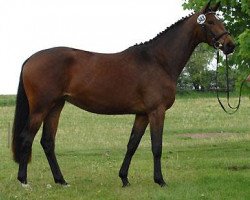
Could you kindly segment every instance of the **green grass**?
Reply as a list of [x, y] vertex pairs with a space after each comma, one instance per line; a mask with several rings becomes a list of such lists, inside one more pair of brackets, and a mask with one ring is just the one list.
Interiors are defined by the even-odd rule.
[[7, 106], [14, 106], [15, 104], [16, 96], [12, 95], [0, 95], [0, 107]]
[[227, 115], [220, 108], [215, 98], [205, 97], [190, 98], [186, 97], [178, 97], [173, 107], [167, 112], [164, 130], [162, 165], [164, 178], [168, 183], [168, 188], [161, 188], [153, 182], [153, 166], [149, 132], [148, 128], [132, 161], [129, 173], [131, 186], [127, 188], [121, 188], [121, 182], [118, 176], [118, 172], [124, 156], [134, 116], [104, 116], [87, 113], [67, 103], [62, 113], [56, 143], [56, 149], [58, 160], [65, 178], [72, 187], [66, 188], [54, 184], [48, 164], [39, 142], [42, 132], [38, 133], [33, 146], [33, 159], [28, 169], [28, 180], [33, 190], [26, 190], [22, 188], [16, 179], [16, 175], [18, 167], [11, 159], [11, 151], [7, 147], [7, 134], [9, 125], [12, 121], [14, 110], [14, 106], [0, 106], [0, 155], [1, 159], [0, 170], [0, 200], [11, 199], [143, 199], [164, 199], [183, 200], [188, 199], [192, 200], [199, 199], [227, 199], [238, 200], [250, 199], [250, 112], [250, 101], [248, 97], [243, 97], [241, 109], [234, 115]]

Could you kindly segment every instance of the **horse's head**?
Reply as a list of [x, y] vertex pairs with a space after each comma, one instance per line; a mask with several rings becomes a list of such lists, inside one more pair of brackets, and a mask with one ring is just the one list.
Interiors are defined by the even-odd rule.
[[217, 3], [214, 7], [210, 7], [210, 1], [197, 15], [197, 22], [199, 25], [199, 31], [200, 37], [202, 41], [207, 43], [215, 48], [218, 48], [222, 50], [225, 54], [229, 54], [233, 52], [235, 48], [235, 44], [232, 38], [229, 33], [225, 28], [224, 25], [217, 15], [216, 13], [221, 3]]

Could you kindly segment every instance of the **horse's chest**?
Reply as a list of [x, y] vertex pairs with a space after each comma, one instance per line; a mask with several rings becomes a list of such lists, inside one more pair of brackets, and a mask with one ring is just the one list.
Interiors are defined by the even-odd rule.
[[168, 109], [172, 106], [175, 100], [175, 86], [176, 85], [167, 83], [168, 84], [161, 83], [163, 84], [151, 85], [148, 89], [144, 94], [144, 99], [145, 105], [147, 108], [147, 110], [153, 110], [158, 108], [156, 107], [162, 106]]

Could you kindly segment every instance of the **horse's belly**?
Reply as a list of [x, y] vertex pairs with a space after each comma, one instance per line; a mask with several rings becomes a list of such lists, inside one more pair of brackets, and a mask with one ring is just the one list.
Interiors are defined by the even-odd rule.
[[101, 97], [88, 95], [84, 95], [78, 96], [70, 95], [66, 97], [66, 100], [72, 104], [80, 108], [93, 113], [102, 114], [128, 114], [145, 113], [145, 109], [143, 103], [138, 100], [128, 99], [128, 97], [124, 97], [123, 99], [115, 98], [116, 97], [112, 95], [114, 94], [110, 94], [106, 97]]

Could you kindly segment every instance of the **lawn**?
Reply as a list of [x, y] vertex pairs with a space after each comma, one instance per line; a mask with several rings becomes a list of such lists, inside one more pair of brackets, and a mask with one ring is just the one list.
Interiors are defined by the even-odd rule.
[[3, 103], [0, 107], [0, 155], [1, 159], [0, 170], [0, 200], [11, 199], [121, 199], [164, 199], [183, 200], [208, 199], [245, 200], [250, 199], [250, 103], [249, 97], [243, 97], [241, 109], [234, 115], [227, 115], [220, 108], [215, 98], [209, 97], [200, 97], [192, 98], [186, 97], [178, 97], [174, 105], [166, 114], [166, 119], [164, 129], [162, 165], [163, 174], [168, 184], [167, 188], [161, 188], [153, 182], [153, 166], [149, 130], [145, 134], [131, 164], [129, 175], [131, 186], [127, 188], [122, 188], [118, 173], [124, 156], [134, 117], [129, 115], [121, 116], [108, 116], [91, 114], [81, 110], [69, 104], [66, 105], [62, 113], [56, 141], [56, 149], [58, 160], [65, 178], [71, 186], [66, 188], [56, 185], [53, 180], [46, 158], [39, 143], [41, 132], [38, 133], [33, 146], [33, 158], [28, 170], [28, 180], [32, 189], [23, 189], [16, 179], [18, 166], [12, 161], [10, 148], [7, 147], [7, 133], [13, 117], [14, 107], [12, 103], [10, 105]]

